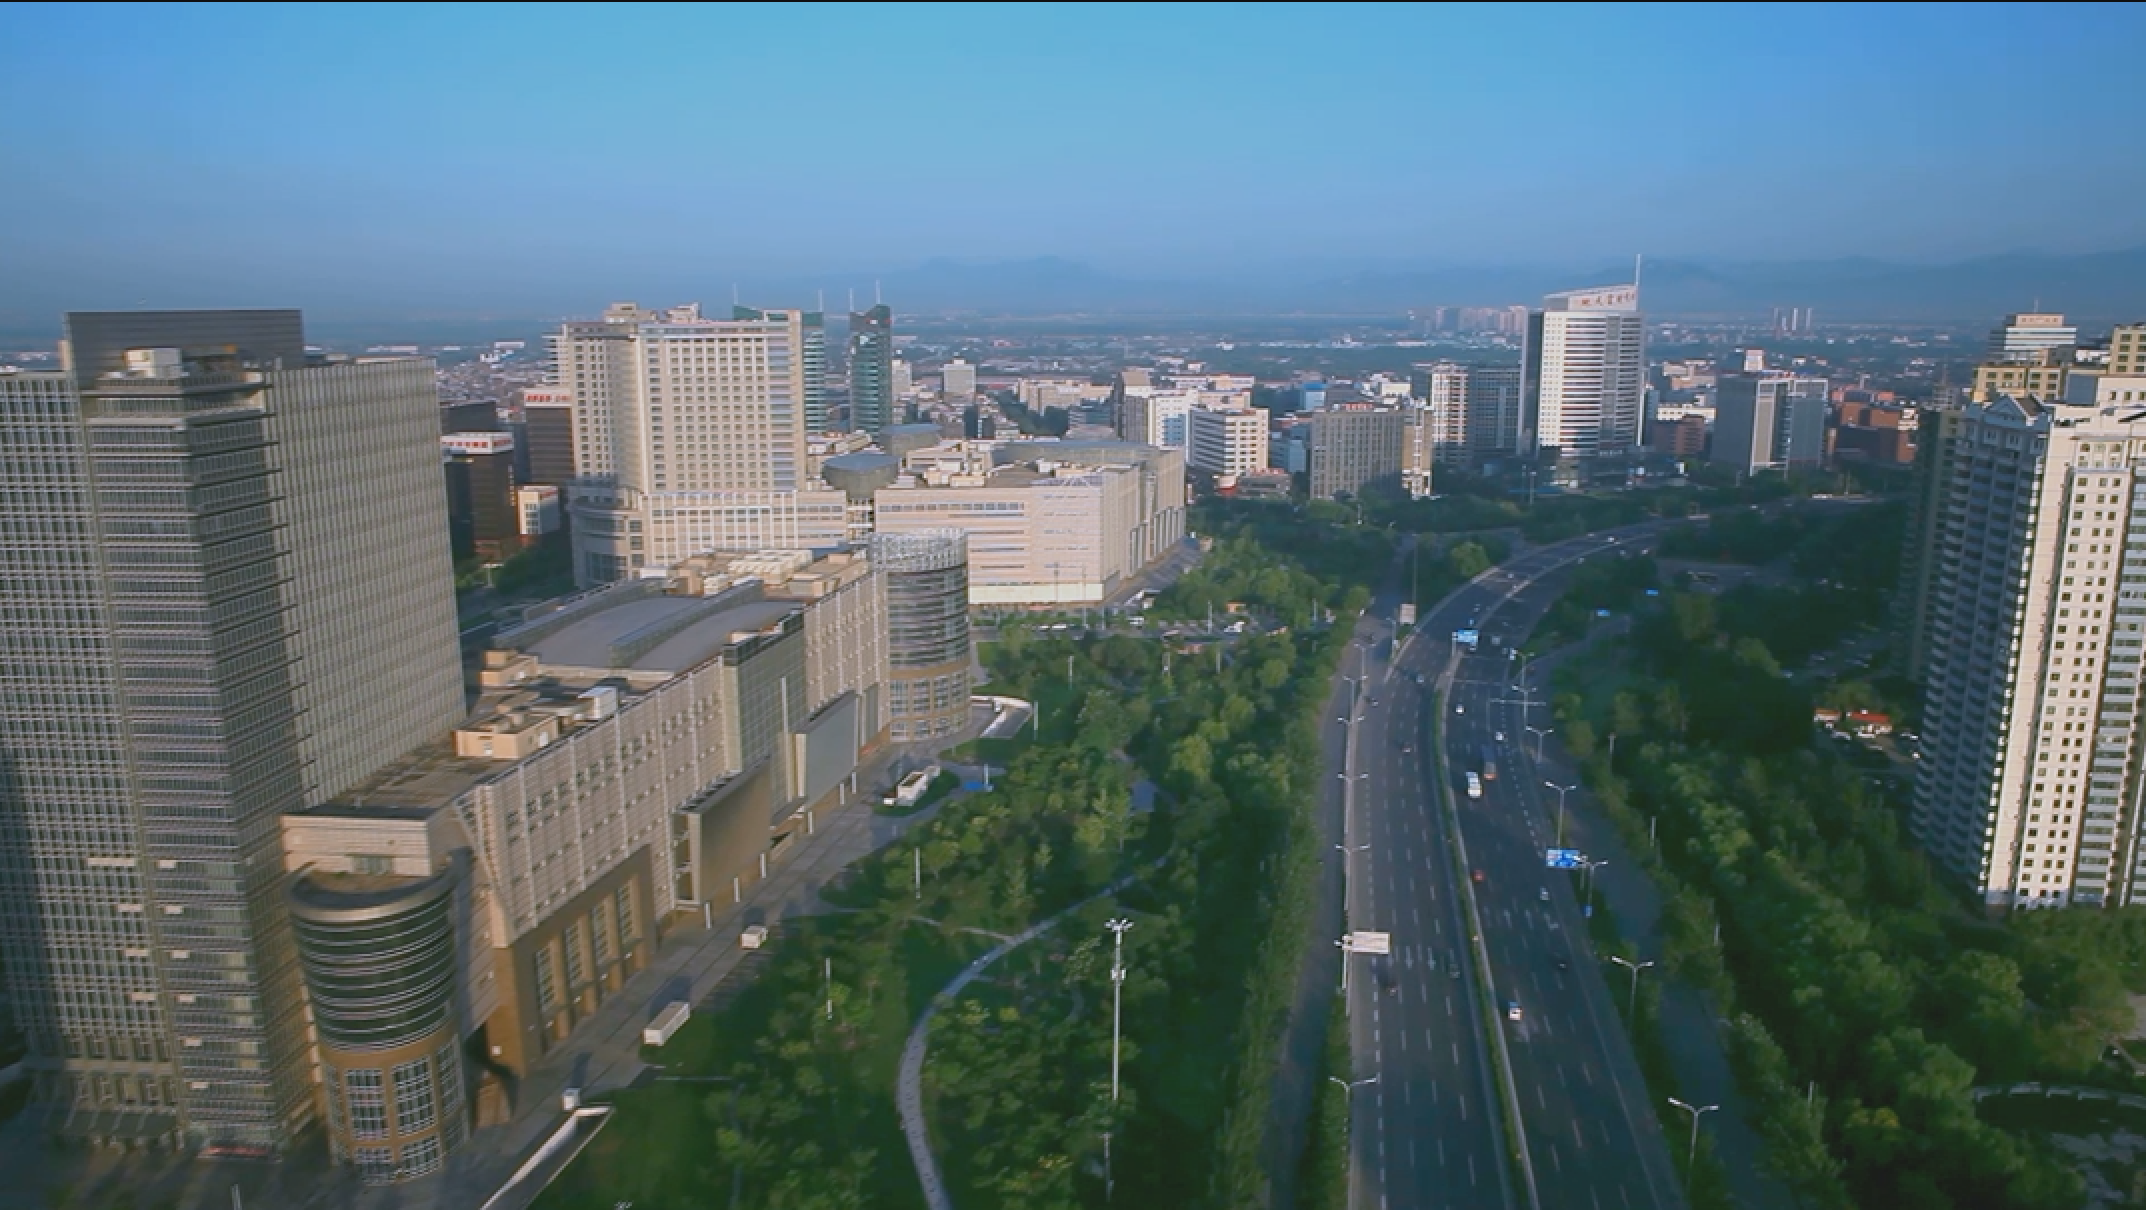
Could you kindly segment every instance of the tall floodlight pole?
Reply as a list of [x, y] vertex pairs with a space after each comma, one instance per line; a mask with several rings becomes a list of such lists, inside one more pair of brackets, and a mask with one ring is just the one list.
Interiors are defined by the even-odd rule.
[[[1113, 918], [1105, 925], [1114, 933], [1114, 954], [1111, 975], [1113, 986], [1113, 1040], [1111, 1074], [1111, 1098], [1114, 1112], [1119, 1099], [1120, 1083], [1119, 1075], [1120, 1061], [1121, 1014], [1122, 985], [1125, 977], [1122, 955], [1123, 935], [1136, 923], [1127, 918]], [[1114, 1183], [1110, 1154], [1111, 1134], [1107, 1130], [1103, 1138], [1106, 1170], [1106, 1201], [1114, 1195]]]

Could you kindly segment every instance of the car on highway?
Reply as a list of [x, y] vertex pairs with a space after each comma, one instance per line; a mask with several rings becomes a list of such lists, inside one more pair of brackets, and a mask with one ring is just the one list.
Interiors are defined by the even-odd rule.
[[1506, 1008], [1506, 1014], [1508, 1021], [1519, 1022], [1523, 1020], [1523, 1010], [1517, 1001], [1508, 1001]]
[[1465, 775], [1467, 796], [1471, 799], [1481, 799], [1483, 795], [1481, 778], [1475, 771], [1468, 771]]
[[1476, 869], [1472, 871], [1473, 881], [1477, 883], [1483, 883], [1485, 879], [1482, 869]]
[[1498, 743], [1505, 743], [1505, 734], [1501, 729], [1494, 732], [1494, 741]]
[[1457, 715], [1465, 715], [1465, 707], [1464, 703], [1455, 703], [1454, 712]]
[[1546, 887], [1539, 888], [1539, 900], [1546, 903], [1550, 901], [1551, 896]]

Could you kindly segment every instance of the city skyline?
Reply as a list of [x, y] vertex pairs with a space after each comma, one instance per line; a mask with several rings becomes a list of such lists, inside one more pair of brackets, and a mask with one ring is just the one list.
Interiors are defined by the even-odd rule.
[[[0, 200], [0, 228], [38, 236], [0, 241], [0, 321], [86, 306], [291, 302], [316, 312], [484, 310], [560, 316], [612, 295], [717, 298], [732, 281], [779, 305], [817, 305], [811, 297], [774, 297], [760, 282], [856, 288], [935, 260], [981, 266], [1054, 257], [1127, 281], [1312, 280], [1466, 265], [1602, 266], [1640, 252], [1707, 263], [1882, 258], [1921, 266], [2031, 250], [2059, 256], [2146, 246], [2146, 218], [2126, 203], [2146, 181], [2140, 136], [2115, 117], [2146, 102], [2120, 55], [2146, 28], [2137, 8], [1877, 8], [1577, 9], [1550, 31], [1505, 9], [1280, 7], [1216, 18], [1194, 8], [953, 10], [665, 10], [584, 20], [567, 9], [503, 25], [472, 9], [12, 7], [20, 65], [0, 89], [0, 145], [38, 166]], [[2063, 197], [2052, 199], [2036, 171], [1976, 173], [1991, 147], [2023, 143], [2068, 165]], [[2046, 53], [2067, 62], [2026, 100], [1976, 83]], [[170, 66], [223, 53], [247, 58], [244, 77], [179, 83]], [[1782, 205], [1775, 170], [1793, 162], [1822, 165], [1833, 183]], [[667, 84], [687, 59], [731, 99], [697, 106]], [[1362, 55], [1364, 46], [1422, 46], [1441, 70], [1409, 73]], [[832, 142], [850, 114], [883, 109], [888, 137]], [[67, 92], [93, 48], [101, 87], [57, 108], [37, 100]], [[944, 44], [961, 51], [961, 71], [919, 74], [904, 66]], [[876, 180], [872, 223], [853, 223], [855, 179]], [[1581, 101], [1622, 115], [1608, 126], [1567, 120]], [[572, 39], [575, 73], [531, 72]], [[1750, 88], [1792, 66], [1812, 87]], [[336, 57], [278, 53], [297, 42], [336, 44]], [[1127, 189], [1143, 177], [1181, 187]]]

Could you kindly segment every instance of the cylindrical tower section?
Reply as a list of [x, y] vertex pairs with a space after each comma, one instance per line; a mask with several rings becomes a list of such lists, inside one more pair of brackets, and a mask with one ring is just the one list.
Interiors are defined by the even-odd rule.
[[890, 737], [899, 742], [945, 737], [961, 733], [968, 720], [971, 683], [972, 643], [968, 614], [968, 562], [966, 534], [958, 530], [926, 530], [918, 532], [874, 535], [870, 558], [885, 576], [888, 627]]
[[354, 1164], [367, 1184], [384, 1184], [430, 1174], [466, 1135], [464, 1080], [455, 1007], [457, 948], [453, 928], [456, 871], [451, 867], [428, 879], [308, 871], [293, 882], [288, 896], [322, 1062], [329, 1138], [337, 1160]]

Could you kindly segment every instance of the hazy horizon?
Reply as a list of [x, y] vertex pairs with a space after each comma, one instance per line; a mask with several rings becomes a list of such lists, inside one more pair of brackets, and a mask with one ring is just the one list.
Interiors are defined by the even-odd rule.
[[[0, 327], [43, 326], [65, 309], [296, 304], [322, 316], [546, 316], [586, 312], [610, 298], [730, 300], [825, 290], [831, 311], [889, 279], [934, 280], [923, 294], [994, 274], [979, 308], [1003, 307], [1031, 273], [1035, 305], [1287, 307], [1290, 289], [1389, 307], [1406, 279], [1528, 283], [1628, 265], [1635, 251], [1670, 264], [1729, 267], [1738, 284], [1701, 299], [1745, 307], [1827, 270], [1853, 278], [1861, 261], [1930, 272], [1991, 257], [2059, 261], [2146, 248], [2146, 133], [2120, 115], [2146, 111], [2146, 81], [2129, 69], [2146, 24], [2140, 6], [1599, 7], [1183, 6], [536, 8], [281, 6], [109, 7], [11, 4], [12, 68], [0, 82], [0, 145], [19, 168], [0, 200]], [[1353, 294], [1326, 286], [1367, 277], [1387, 284]], [[2024, 77], [2017, 64], [2052, 62], [2064, 70]]]

